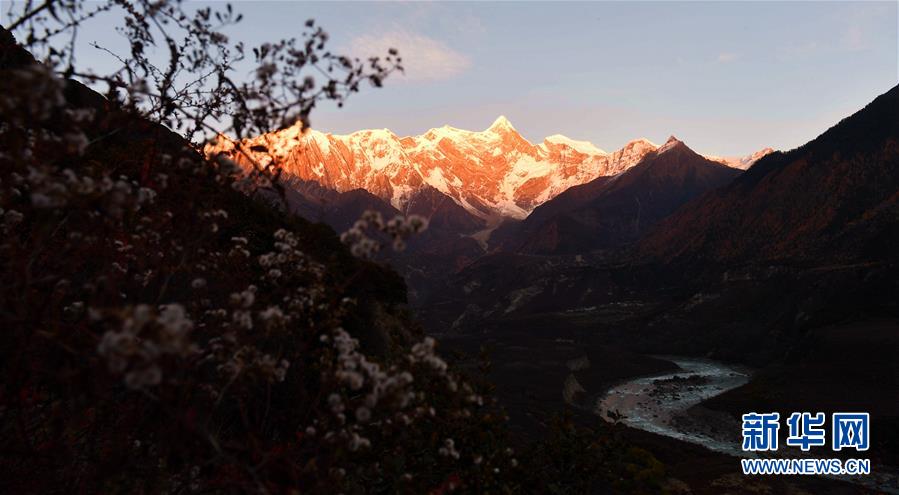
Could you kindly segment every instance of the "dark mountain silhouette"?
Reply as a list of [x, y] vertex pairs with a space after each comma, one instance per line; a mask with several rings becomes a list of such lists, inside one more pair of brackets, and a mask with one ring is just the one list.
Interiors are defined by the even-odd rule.
[[427, 218], [429, 222], [429, 230], [437, 230], [455, 235], [470, 234], [485, 228], [487, 222], [471, 214], [445, 194], [430, 186], [425, 186], [415, 193], [406, 204], [404, 210], [404, 214], [416, 214]]
[[365, 211], [370, 210], [379, 212], [387, 219], [399, 214], [397, 210], [376, 196], [362, 189], [356, 189], [344, 192], [339, 192], [325, 187], [314, 181], [306, 181], [292, 177], [286, 177], [283, 182], [286, 186], [285, 191], [291, 211], [309, 220], [326, 223], [339, 233], [348, 230], [353, 224]]
[[524, 221], [499, 229], [494, 243], [509, 251], [540, 254], [582, 253], [598, 249], [617, 247], [636, 240], [651, 227], [685, 203], [704, 192], [726, 184], [742, 172], [703, 157], [672, 136], [663, 146], [647, 155], [638, 165], [616, 176], [602, 177], [582, 185], [573, 187], [539, 207]]
[[[386, 221], [397, 215], [420, 215], [428, 220], [429, 229], [409, 239], [406, 249], [397, 253], [389, 249], [381, 250], [376, 259], [386, 261], [404, 276], [409, 286], [409, 294], [414, 299], [425, 293], [439, 280], [465, 266], [482, 255], [485, 251], [471, 235], [485, 228], [485, 221], [471, 214], [446, 195], [434, 188], [425, 186], [413, 193], [401, 212], [379, 197], [363, 189], [339, 192], [313, 181], [307, 181], [288, 175], [282, 179], [286, 186], [285, 190], [291, 211], [309, 220], [321, 222], [330, 226], [339, 233], [346, 231], [367, 211], [377, 211]], [[387, 246], [390, 242], [387, 237], [375, 232], [368, 232]]]
[[347, 230], [368, 210], [379, 212], [387, 220], [397, 215], [420, 215], [428, 220], [429, 229], [419, 237], [431, 238], [436, 237], [454, 237], [467, 236], [485, 228], [486, 224], [484, 220], [476, 217], [454, 202], [450, 197], [429, 186], [424, 186], [413, 194], [401, 211], [380, 198], [364, 189], [358, 189], [342, 192], [326, 187], [315, 181], [306, 181], [287, 174], [283, 180], [290, 209], [308, 220], [324, 222], [339, 232]]
[[895, 259], [899, 250], [899, 204], [899, 89], [898, 85], [807, 144], [786, 153], [777, 152], [763, 158], [734, 182], [691, 203], [663, 222], [641, 242], [641, 253], [647, 257], [696, 265], [711, 262], [723, 265], [757, 261], [806, 262], [817, 264], [867, 262]]

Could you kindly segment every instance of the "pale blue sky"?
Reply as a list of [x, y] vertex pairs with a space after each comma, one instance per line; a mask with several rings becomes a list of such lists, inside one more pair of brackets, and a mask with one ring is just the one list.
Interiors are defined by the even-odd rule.
[[[639, 136], [661, 143], [672, 133], [700, 152], [740, 156], [766, 146], [787, 149], [800, 145], [897, 84], [897, 23], [897, 2], [538, 2], [414, 3], [384, 2], [276, 2], [232, 1], [246, 19], [229, 34], [253, 44], [276, 38], [298, 35], [304, 21], [312, 16], [331, 34], [331, 48], [363, 55], [382, 53], [388, 44], [397, 47], [406, 60], [407, 75], [388, 79], [385, 88], [354, 95], [342, 110], [325, 103], [311, 116], [315, 128], [344, 134], [361, 128], [389, 128], [400, 135], [415, 134], [446, 124], [461, 128], [482, 129], [503, 113], [523, 135], [534, 142], [556, 132], [612, 150]], [[81, 36], [105, 39], [111, 35], [99, 29]]]

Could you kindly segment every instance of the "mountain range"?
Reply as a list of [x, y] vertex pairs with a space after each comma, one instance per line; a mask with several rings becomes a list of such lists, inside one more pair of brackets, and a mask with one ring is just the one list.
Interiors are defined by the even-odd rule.
[[[470, 214], [492, 227], [507, 219], [523, 219], [535, 208], [571, 187], [587, 183], [599, 177], [613, 176], [631, 168], [660, 147], [644, 138], [633, 140], [615, 152], [607, 152], [586, 141], [577, 141], [558, 134], [547, 137], [540, 144], [533, 144], [524, 138], [505, 117], [500, 116], [484, 131], [469, 131], [448, 126], [432, 129], [419, 136], [401, 137], [386, 129], [362, 130], [344, 136], [312, 130], [303, 131], [300, 125], [248, 139], [245, 147], [263, 151], [250, 152], [259, 163], [265, 165], [272, 163], [282, 169], [285, 176], [305, 181], [313, 181], [328, 189], [341, 192], [363, 189], [402, 212], [421, 190], [431, 188], [448, 197]], [[735, 168], [744, 169], [772, 150], [766, 148], [746, 157], [738, 158], [709, 157], [709, 159]], [[233, 151], [233, 144], [224, 139], [207, 148], [208, 153]]]
[[[366, 210], [379, 211], [385, 218], [414, 213], [428, 218], [429, 229], [409, 242], [407, 250], [399, 256], [389, 252], [380, 255], [406, 276], [412, 300], [419, 300], [440, 281], [494, 250], [548, 254], [617, 247], [632, 241], [666, 215], [698, 194], [727, 182], [772, 150], [766, 148], [743, 158], [703, 157], [673, 137], [660, 147], [646, 139], [635, 139], [611, 154], [585, 141], [578, 141], [556, 134], [535, 145], [524, 139], [505, 117], [499, 117], [484, 131], [468, 131], [446, 126], [430, 130], [420, 136], [400, 137], [388, 130], [363, 130], [344, 136], [303, 129], [298, 125], [246, 140], [241, 147], [259, 165], [280, 168], [289, 208], [307, 219], [326, 223], [339, 232], [347, 231]], [[224, 137], [206, 148], [207, 154], [226, 153], [248, 170], [254, 165]]]
[[767, 338], [790, 339], [801, 337], [807, 329], [846, 319], [896, 314], [899, 255], [899, 85], [801, 147], [767, 154], [745, 172], [725, 168], [690, 151], [683, 142], [673, 139], [626, 172], [572, 188], [535, 209], [524, 221], [503, 225], [494, 233], [491, 252], [448, 278], [427, 303], [430, 321], [439, 321], [443, 329], [483, 329], [486, 323], [547, 314], [618, 324], [617, 318], [625, 313], [641, 331], [640, 344], [652, 352], [750, 352], [760, 351]]

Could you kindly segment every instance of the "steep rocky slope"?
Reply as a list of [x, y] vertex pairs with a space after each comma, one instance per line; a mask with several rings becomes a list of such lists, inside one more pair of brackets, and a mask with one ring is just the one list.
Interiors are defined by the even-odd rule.
[[702, 157], [672, 136], [663, 146], [645, 156], [637, 165], [614, 177], [600, 177], [586, 184], [573, 187], [537, 208], [529, 217], [519, 224], [513, 224], [498, 233], [497, 242], [504, 250], [529, 253], [584, 253], [595, 249], [617, 247], [634, 240], [660, 220], [691, 199], [707, 191], [728, 183], [739, 175], [740, 171]]
[[729, 264], [762, 260], [801, 261], [818, 264], [895, 260], [899, 251], [899, 236], [895, 227], [899, 214], [899, 89], [899, 85], [807, 144], [786, 153], [779, 152], [768, 155], [731, 184], [691, 203], [663, 222], [641, 244], [642, 253], [649, 257], [695, 263], [710, 261]]

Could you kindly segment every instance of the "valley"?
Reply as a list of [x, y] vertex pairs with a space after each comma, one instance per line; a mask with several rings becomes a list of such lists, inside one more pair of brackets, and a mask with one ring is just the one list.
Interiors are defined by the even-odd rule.
[[[590, 424], [590, 401], [610, 390], [602, 409], [626, 409], [624, 424], [731, 454], [739, 413], [761, 407], [760, 397], [777, 393], [779, 376], [808, 376], [802, 371], [785, 371], [797, 359], [811, 359], [827, 370], [860, 367], [880, 376], [875, 384], [863, 376], [831, 378], [853, 388], [854, 408], [870, 411], [877, 418], [885, 451], [894, 451], [899, 413], [880, 401], [899, 391], [899, 374], [886, 356], [868, 363], [860, 356], [898, 347], [896, 238], [897, 142], [898, 87], [802, 148], [786, 152], [761, 151], [742, 161], [701, 156], [673, 136], [662, 146], [638, 140], [612, 155], [586, 143], [555, 136], [536, 147], [524, 141], [502, 117], [480, 134], [444, 127], [414, 138], [359, 134], [343, 137], [312, 133], [299, 148], [284, 149], [272, 157], [297, 184], [306, 184], [291, 206], [301, 212], [312, 198], [330, 197], [325, 221], [340, 232], [367, 208], [387, 214], [417, 213], [429, 219], [431, 229], [401, 253], [388, 253], [382, 258], [405, 275], [414, 311], [462, 366], [477, 369], [475, 356], [484, 356], [492, 364], [487, 376], [516, 427], [527, 436], [539, 435], [553, 414], [577, 412]], [[362, 139], [377, 139], [383, 165], [356, 167], [370, 156], [341, 150], [345, 166], [372, 181], [376, 170], [394, 170], [369, 191], [351, 191], [308, 165], [309, 145], [321, 161], [332, 155], [321, 145], [350, 146]], [[857, 321], [860, 334], [845, 337], [864, 347], [869, 320], [889, 330], [858, 355], [820, 356], [802, 351], [832, 326]], [[625, 398], [662, 378], [680, 377], [677, 366], [703, 379], [692, 388], [653, 398], [650, 409]], [[828, 388], [814, 381], [804, 391], [810, 407], [847, 408], [850, 403], [828, 401]], [[714, 434], [682, 412], [702, 402], [704, 419], [715, 418]], [[666, 426], [671, 421], [702, 428], [699, 438]], [[689, 356], [668, 361], [652, 357], [659, 354]], [[889, 455], [877, 459], [895, 466], [897, 461]], [[859, 389], [857, 379], [873, 388]], [[464, 175], [475, 170], [491, 175]]]
[[363, 2], [350, 8], [327, 2], [205, 5], [172, 1], [46, 2], [11, 3], [0, 27], [0, 477], [1, 493], [468, 494], [899, 494], [899, 89], [895, 76], [896, 7], [887, 2], [701, 2], [449, 3]]

